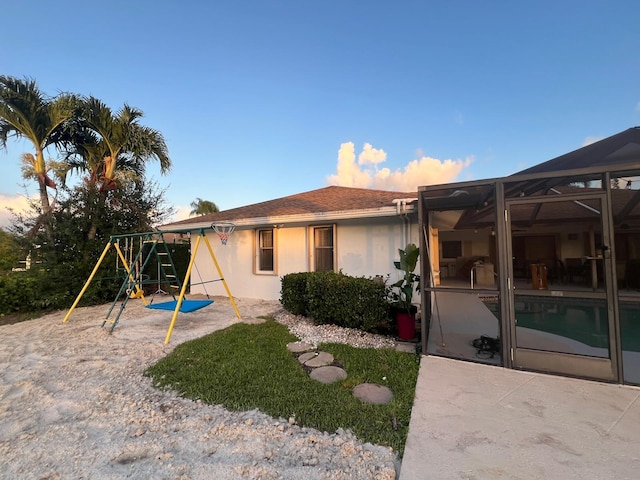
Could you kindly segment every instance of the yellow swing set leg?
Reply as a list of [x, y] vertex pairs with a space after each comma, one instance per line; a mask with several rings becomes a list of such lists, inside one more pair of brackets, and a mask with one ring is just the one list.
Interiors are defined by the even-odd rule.
[[174, 328], [178, 313], [182, 304], [186, 290], [187, 285], [187, 281], [190, 277], [193, 266], [195, 262], [195, 259], [202, 236], [198, 236], [189, 262], [187, 270], [180, 292], [172, 317], [169, 328], [166, 335], [164, 343], [167, 344], [169, 343], [172, 332]]
[[[69, 319], [73, 311], [77, 306], [82, 297], [88, 288], [112, 245], [114, 246], [132, 283], [135, 281], [130, 268], [118, 244], [110, 241], [106, 246], [89, 277], [69, 310], [63, 319], [63, 323], [66, 323]], [[142, 298], [144, 304], [147, 306], [148, 302], [138, 284], [135, 284], [135, 298]]]
[[227, 283], [224, 279], [222, 272], [209, 241], [204, 233], [202, 233], [197, 237], [186, 273], [182, 286], [171, 321], [164, 343], [168, 345], [174, 328], [178, 313], [182, 304], [186, 290], [187, 284], [190, 277], [200, 243], [203, 238], [220, 277], [223, 283], [225, 289], [229, 297], [235, 313], [238, 319], [242, 318]]
[[63, 319], [63, 323], [67, 322], [73, 310], [74, 310], [89, 286], [110, 248], [112, 244], [110, 241], [106, 246], [103, 252], [88, 279], [77, 297], [74, 302], [72, 306]]
[[205, 242], [208, 248], [210, 255], [213, 260], [218, 273], [223, 283], [225, 289], [238, 319], [241, 319], [241, 316], [236, 305], [234, 298], [230, 290], [215, 256], [212, 248], [209, 241], [206, 236], [204, 236]]

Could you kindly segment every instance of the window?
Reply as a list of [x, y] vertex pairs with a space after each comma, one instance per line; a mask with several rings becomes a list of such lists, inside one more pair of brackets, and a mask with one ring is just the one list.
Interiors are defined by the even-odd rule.
[[335, 266], [334, 231], [334, 226], [324, 226], [322, 227], [313, 227], [312, 259], [313, 271], [333, 271]]
[[257, 272], [275, 273], [274, 264], [274, 233], [273, 229], [259, 229], [256, 236], [257, 242]]
[[462, 256], [462, 241], [442, 241], [442, 258], [447, 259], [454, 259]]

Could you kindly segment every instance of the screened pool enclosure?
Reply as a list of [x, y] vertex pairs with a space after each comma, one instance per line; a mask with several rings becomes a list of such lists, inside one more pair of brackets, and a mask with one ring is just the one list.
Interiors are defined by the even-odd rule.
[[419, 188], [423, 283], [422, 308], [422, 340], [426, 353], [523, 369], [623, 383], [640, 384], [640, 128], [636, 127], [508, 177]]

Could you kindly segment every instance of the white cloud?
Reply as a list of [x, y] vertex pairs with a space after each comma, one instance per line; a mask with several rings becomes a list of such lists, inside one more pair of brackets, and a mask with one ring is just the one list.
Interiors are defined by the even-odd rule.
[[336, 173], [327, 177], [327, 183], [331, 185], [397, 191], [416, 191], [419, 186], [446, 183], [450, 182], [457, 178], [463, 170], [471, 164], [474, 158], [441, 160], [422, 155], [419, 159], [412, 160], [405, 167], [394, 170], [387, 168], [378, 169], [378, 165], [386, 161], [386, 154], [383, 150], [373, 148], [369, 143], [365, 144], [356, 164], [355, 146], [352, 142], [341, 144], [338, 154]]
[[12, 209], [15, 213], [26, 212], [29, 208], [29, 199], [22, 195], [10, 195], [0, 194], [0, 227], [6, 228], [10, 225], [13, 218], [11, 211]]
[[175, 207], [175, 212], [172, 216], [170, 220], [167, 222], [174, 222], [182, 220], [188, 219], [190, 214], [191, 208], [190, 206], [186, 206], [180, 205]]
[[591, 137], [586, 137], [583, 142], [582, 147], [584, 147], [597, 142], [601, 140], [606, 137], [597, 137], [589, 136]]
[[385, 151], [381, 149], [377, 149], [373, 148], [371, 144], [365, 143], [362, 151], [358, 157], [358, 164], [363, 165], [376, 165], [382, 163], [386, 160], [387, 155]]
[[328, 183], [332, 185], [337, 185], [361, 188], [367, 188], [370, 183], [370, 175], [367, 168], [363, 169], [356, 164], [355, 148], [352, 142], [341, 144], [338, 155], [336, 174], [329, 176]]

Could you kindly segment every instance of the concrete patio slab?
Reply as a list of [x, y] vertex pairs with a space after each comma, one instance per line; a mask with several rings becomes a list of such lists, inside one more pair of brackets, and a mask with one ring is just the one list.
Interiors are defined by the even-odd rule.
[[422, 356], [407, 442], [399, 480], [438, 479], [637, 479], [640, 466], [640, 388], [519, 371], [432, 356]]

